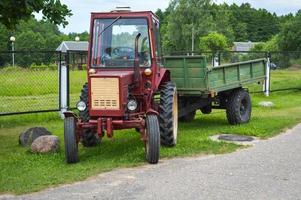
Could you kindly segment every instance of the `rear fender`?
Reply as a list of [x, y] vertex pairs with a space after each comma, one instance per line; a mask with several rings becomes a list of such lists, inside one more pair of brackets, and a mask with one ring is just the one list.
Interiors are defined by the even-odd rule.
[[162, 84], [171, 80], [170, 77], [170, 71], [164, 68], [161, 68], [160, 71], [159, 75], [161, 76], [157, 76], [156, 83], [156, 89], [158, 89]]

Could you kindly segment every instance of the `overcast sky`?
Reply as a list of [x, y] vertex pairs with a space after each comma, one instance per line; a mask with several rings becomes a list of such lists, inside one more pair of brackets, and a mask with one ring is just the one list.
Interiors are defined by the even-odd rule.
[[[88, 31], [89, 29], [90, 12], [105, 12], [109, 11], [113, 9], [117, 6], [130, 6], [133, 11], [141, 11], [150, 10], [155, 11], [159, 8], [163, 10], [167, 8], [169, 0], [83, 0], [61, 0], [61, 2], [65, 4], [72, 10], [73, 16], [68, 18], [69, 24], [66, 28], [60, 28], [61, 31], [65, 33], [74, 32], [81, 32]], [[264, 8], [272, 12], [275, 12], [279, 15], [286, 14], [291, 12], [294, 13], [300, 9], [301, 9], [301, 0], [214, 0], [215, 2], [220, 3], [226, 2], [231, 4], [233, 3], [240, 4], [244, 2], [249, 2], [253, 7], [258, 8]]]

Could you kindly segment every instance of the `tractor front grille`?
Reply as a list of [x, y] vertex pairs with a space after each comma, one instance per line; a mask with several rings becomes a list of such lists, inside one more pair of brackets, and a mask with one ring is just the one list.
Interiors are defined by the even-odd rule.
[[91, 101], [92, 109], [114, 110], [118, 110], [120, 108], [119, 101], [119, 79], [117, 78], [91, 78]]

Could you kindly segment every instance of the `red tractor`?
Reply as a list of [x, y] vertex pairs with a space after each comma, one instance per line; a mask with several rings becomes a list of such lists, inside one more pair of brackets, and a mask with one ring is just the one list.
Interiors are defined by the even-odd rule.
[[164, 68], [162, 64], [160, 43], [159, 36], [159, 21], [157, 16], [151, 12], [133, 12], [115, 11], [107, 13], [91, 13], [90, 37], [88, 55], [88, 81], [83, 87], [77, 107], [79, 111], [79, 117], [72, 112], [66, 112], [64, 126], [65, 148], [67, 163], [75, 163], [79, 161], [78, 154], [78, 143], [81, 142], [85, 147], [93, 146], [99, 143], [106, 132], [109, 138], [113, 137], [114, 130], [135, 128], [141, 134], [141, 138], [145, 145], [145, 157], [148, 162], [154, 164], [158, 162], [159, 158], [160, 144], [167, 146], [174, 146], [177, 141], [177, 125], [178, 118], [177, 91], [174, 83], [170, 82], [170, 72]]

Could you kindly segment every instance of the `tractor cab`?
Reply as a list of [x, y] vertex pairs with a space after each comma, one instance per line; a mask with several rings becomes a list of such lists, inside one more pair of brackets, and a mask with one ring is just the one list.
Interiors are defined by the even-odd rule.
[[156, 65], [157, 59], [161, 57], [159, 42], [159, 21], [155, 15], [151, 12], [125, 12], [121, 10], [117, 10], [109, 13], [92, 13], [91, 20], [91, 27], [90, 54], [90, 62], [89, 66], [93, 68], [112, 69], [116, 68], [133, 69], [135, 64], [135, 59], [137, 59], [139, 68], [151, 68]]

